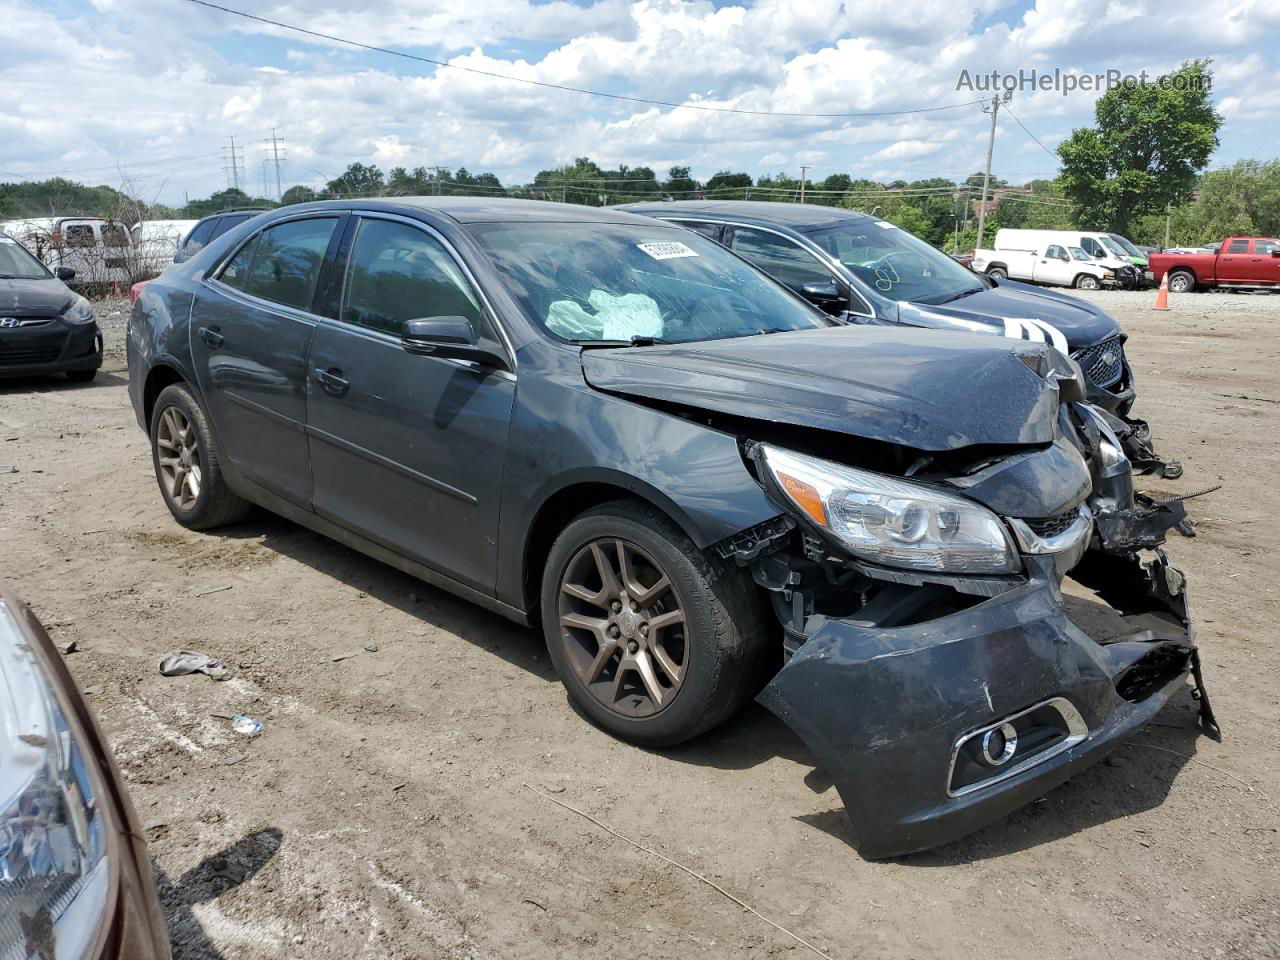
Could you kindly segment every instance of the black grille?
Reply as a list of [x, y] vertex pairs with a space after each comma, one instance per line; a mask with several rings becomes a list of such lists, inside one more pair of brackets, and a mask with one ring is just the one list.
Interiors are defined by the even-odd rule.
[[1122, 339], [1118, 336], [1109, 338], [1077, 352], [1072, 355], [1081, 368], [1088, 380], [1100, 387], [1107, 388], [1114, 386], [1121, 379], [1124, 369], [1124, 352]]
[[1078, 518], [1078, 514], [1075, 510], [1057, 516], [1043, 519], [1034, 519], [1024, 520], [1025, 524], [1038, 536], [1045, 539], [1059, 535], [1068, 529]]
[[50, 363], [58, 360], [62, 352], [63, 346], [60, 338], [57, 342], [51, 344], [46, 341], [41, 343], [17, 345], [5, 345], [0, 342], [0, 366], [10, 366], [45, 363]]

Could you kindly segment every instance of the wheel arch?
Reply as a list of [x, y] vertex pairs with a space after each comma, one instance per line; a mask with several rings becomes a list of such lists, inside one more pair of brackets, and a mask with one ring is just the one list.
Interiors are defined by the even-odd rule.
[[543, 570], [552, 545], [561, 532], [577, 517], [595, 507], [613, 500], [630, 499], [645, 503], [659, 510], [699, 547], [707, 546], [706, 540], [688, 515], [662, 493], [635, 477], [606, 471], [576, 478], [552, 491], [543, 499], [534, 514], [524, 539], [523, 560], [521, 566], [521, 588], [524, 608], [532, 613], [538, 605]]
[[143, 415], [145, 419], [145, 426], [149, 430], [156, 400], [161, 392], [167, 387], [175, 383], [184, 383], [190, 385], [189, 381], [176, 366], [165, 362], [159, 362], [151, 367], [147, 374], [144, 384], [142, 397]]

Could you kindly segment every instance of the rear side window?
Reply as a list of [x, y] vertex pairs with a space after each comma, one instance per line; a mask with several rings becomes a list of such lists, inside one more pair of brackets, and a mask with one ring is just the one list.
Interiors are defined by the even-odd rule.
[[723, 224], [712, 223], [703, 221], [682, 221], [676, 220], [675, 222], [684, 227], [699, 233], [709, 238], [718, 242], [720, 241], [723, 229]]
[[213, 217], [198, 224], [192, 231], [182, 248], [183, 257], [190, 257], [203, 248], [210, 240], [214, 230], [217, 226], [219, 218]]
[[478, 335], [493, 338], [478, 299], [461, 269], [440, 242], [426, 232], [403, 223], [373, 219], [361, 221], [351, 252], [340, 317], [344, 322], [397, 335], [401, 332], [406, 321], [417, 318], [457, 316], [469, 319]]
[[832, 274], [809, 253], [791, 241], [776, 235], [751, 229], [738, 227], [734, 229], [730, 248], [744, 258], [792, 289], [799, 290], [807, 284], [826, 284], [832, 282]]
[[[250, 245], [255, 246], [246, 271], [244, 264], [237, 264], [236, 286], [247, 294], [301, 310], [310, 311], [324, 256], [336, 223], [336, 218], [318, 218], [288, 222], [266, 229]], [[244, 253], [243, 249], [228, 264], [229, 268]], [[239, 273], [244, 270], [242, 281]]]
[[1248, 252], [1248, 239], [1234, 239], [1230, 243], [1226, 253], [1233, 254], [1242, 254]]
[[218, 219], [213, 232], [206, 243], [216, 239], [233, 228], [247, 221], [253, 214], [246, 213], [240, 214], [227, 215]]

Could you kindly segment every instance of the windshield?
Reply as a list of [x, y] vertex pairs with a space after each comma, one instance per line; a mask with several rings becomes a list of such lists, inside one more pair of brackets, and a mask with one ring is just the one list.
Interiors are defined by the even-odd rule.
[[629, 341], [633, 338], [675, 342], [728, 338], [829, 326], [830, 321], [716, 243], [687, 230], [662, 226], [595, 223], [472, 224], [468, 229], [496, 264], [508, 287], [531, 318], [557, 337], [577, 341]]
[[0, 235], [0, 278], [29, 279], [44, 279], [51, 276], [45, 266], [11, 237]]
[[1083, 261], [1088, 261], [1092, 259], [1081, 247], [1072, 246], [1068, 248], [1071, 255], [1074, 260]]
[[845, 222], [834, 226], [808, 232], [807, 236], [829, 254], [836, 258], [869, 287], [895, 300], [937, 305], [986, 288], [981, 281], [970, 271], [929, 244], [887, 222], [866, 220]]
[[1120, 258], [1126, 260], [1130, 257], [1130, 253], [1123, 248], [1116, 240], [1109, 236], [1104, 236], [1100, 239], [1103, 244], [1111, 253]]
[[1108, 236], [1111, 241], [1120, 247], [1124, 252], [1123, 256], [1132, 257], [1136, 257], [1145, 259], [1146, 255], [1135, 245], [1125, 237], [1113, 234]]

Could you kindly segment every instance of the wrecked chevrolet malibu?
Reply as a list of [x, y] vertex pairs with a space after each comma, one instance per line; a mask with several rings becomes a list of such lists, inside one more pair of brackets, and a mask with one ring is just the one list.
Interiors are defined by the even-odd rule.
[[[147, 286], [133, 308], [127, 335], [131, 399], [150, 444], [160, 495], [179, 524], [202, 531], [238, 520], [257, 504], [542, 632], [569, 697], [591, 721], [622, 740], [657, 748], [706, 732], [755, 696], [796, 732], [839, 789], [863, 855], [882, 858], [954, 839], [1033, 799], [1102, 755], [1189, 686], [1212, 733], [1182, 577], [1160, 549], [1169, 530], [1189, 531], [1182, 504], [1136, 494], [1112, 416], [1086, 403], [1080, 368], [1050, 345], [961, 333], [840, 325], [715, 242], [672, 225], [615, 211], [511, 200], [402, 198], [327, 202], [280, 208], [247, 221]], [[1106, 625], [1086, 632], [1061, 588], [1068, 575], [1095, 594]]]

